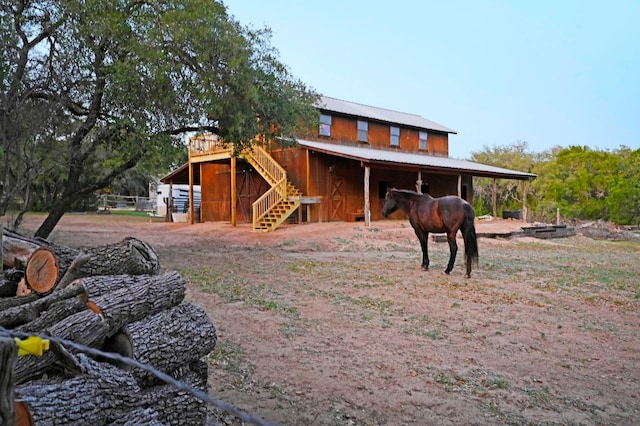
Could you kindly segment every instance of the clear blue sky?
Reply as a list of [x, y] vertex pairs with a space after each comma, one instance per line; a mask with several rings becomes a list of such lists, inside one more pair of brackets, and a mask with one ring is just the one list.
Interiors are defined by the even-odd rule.
[[420, 115], [457, 131], [449, 140], [450, 157], [469, 159], [471, 152], [488, 147], [509, 145], [519, 140], [527, 141], [531, 151], [540, 152], [555, 146], [584, 145], [598, 149], [617, 149], [622, 145], [640, 149], [640, 0], [583, 1], [579, 0], [378, 1], [348, 0], [300, 1], [272, 0], [223, 0], [230, 14], [243, 25], [255, 28], [270, 27], [273, 32], [272, 45], [278, 49], [281, 62], [287, 65], [293, 75], [321, 94], [341, 99]]

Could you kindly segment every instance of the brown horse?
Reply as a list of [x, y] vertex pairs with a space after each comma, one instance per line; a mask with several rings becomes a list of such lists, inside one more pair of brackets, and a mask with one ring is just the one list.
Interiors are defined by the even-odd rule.
[[389, 189], [385, 198], [386, 202], [382, 210], [384, 218], [399, 209], [408, 214], [410, 222], [420, 242], [423, 254], [421, 267], [427, 271], [429, 267], [428, 246], [428, 232], [441, 233], [446, 233], [450, 251], [450, 257], [445, 273], [449, 274], [453, 268], [458, 249], [456, 241], [456, 235], [459, 228], [462, 233], [465, 247], [466, 269], [466, 278], [470, 277], [472, 262], [478, 263], [478, 250], [476, 233], [474, 223], [475, 214], [471, 205], [460, 197], [454, 196], [446, 196], [438, 198], [434, 198], [427, 194], [420, 194], [414, 191], [394, 189]]

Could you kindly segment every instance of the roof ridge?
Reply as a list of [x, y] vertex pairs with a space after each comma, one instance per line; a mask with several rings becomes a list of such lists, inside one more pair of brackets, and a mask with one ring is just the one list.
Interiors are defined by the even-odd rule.
[[388, 111], [406, 115], [410, 115], [426, 119], [426, 117], [424, 117], [418, 114], [405, 112], [388, 108], [380, 107], [366, 104], [358, 102], [350, 101], [334, 97], [323, 95], [320, 96], [323, 98], [327, 98], [339, 101], [353, 104], [358, 105], [369, 108], [375, 108], [375, 109]]

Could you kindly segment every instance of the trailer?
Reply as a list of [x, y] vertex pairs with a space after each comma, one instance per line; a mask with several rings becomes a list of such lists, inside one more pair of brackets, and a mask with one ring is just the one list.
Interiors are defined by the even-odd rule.
[[[189, 185], [183, 184], [176, 184], [172, 185], [166, 184], [159, 184], [156, 191], [157, 197], [156, 215], [161, 216], [166, 216], [167, 212], [167, 203], [172, 204], [172, 213], [188, 213], [189, 209]], [[201, 190], [199, 185], [193, 185], [194, 209], [199, 212], [201, 196]], [[168, 199], [172, 190], [171, 199]]]

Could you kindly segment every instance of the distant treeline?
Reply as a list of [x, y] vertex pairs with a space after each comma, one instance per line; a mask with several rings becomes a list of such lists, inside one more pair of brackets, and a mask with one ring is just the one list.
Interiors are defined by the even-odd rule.
[[[499, 214], [506, 210], [521, 210], [525, 186], [528, 217], [532, 221], [555, 222], [557, 209], [565, 220], [602, 220], [624, 225], [640, 225], [640, 149], [633, 150], [623, 146], [615, 150], [599, 150], [581, 146], [557, 147], [541, 153], [530, 152], [527, 142], [519, 141], [511, 145], [487, 148], [472, 154], [472, 161], [536, 174], [537, 178], [531, 182], [525, 183], [518, 181], [502, 179], [497, 180], [497, 209]], [[477, 215], [493, 214], [492, 201], [493, 178], [474, 178], [474, 206]]]

